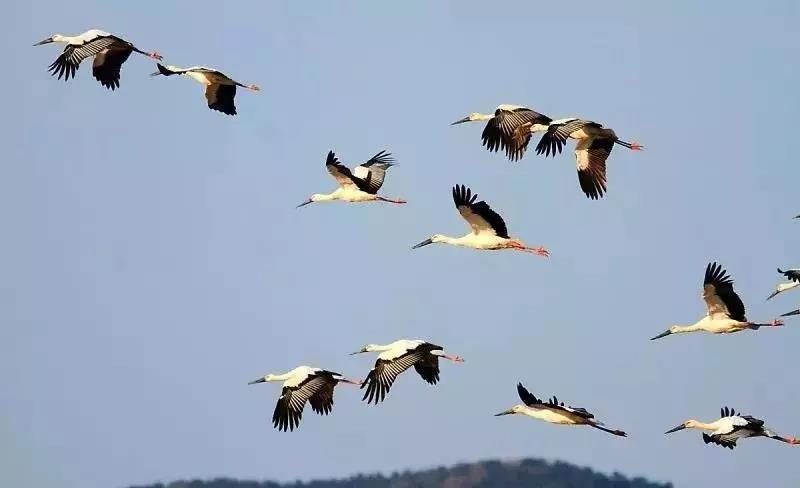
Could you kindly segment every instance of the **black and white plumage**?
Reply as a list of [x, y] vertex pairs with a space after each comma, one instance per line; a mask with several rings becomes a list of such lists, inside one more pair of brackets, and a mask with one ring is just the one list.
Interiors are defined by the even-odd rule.
[[705, 423], [692, 419], [684, 422], [664, 433], [668, 434], [686, 429], [694, 429], [711, 431], [711, 435], [703, 432], [702, 437], [706, 444], [714, 444], [731, 449], [735, 448], [738, 439], [753, 437], [766, 437], [790, 444], [796, 444], [800, 443], [796, 438], [781, 436], [766, 428], [763, 421], [748, 415], [742, 415], [727, 407], [722, 407], [720, 413], [721, 418], [711, 423]]
[[378, 403], [384, 401], [386, 395], [399, 375], [413, 366], [422, 379], [433, 386], [439, 382], [439, 358], [447, 359], [456, 362], [463, 362], [462, 357], [445, 354], [442, 347], [423, 340], [399, 340], [386, 345], [370, 344], [351, 354], [371, 352], [380, 352], [375, 365], [361, 385], [362, 389], [366, 388], [363, 398], [368, 403]]
[[542, 247], [533, 248], [526, 246], [521, 240], [510, 237], [505, 223], [502, 217], [497, 213], [483, 200], [478, 201], [478, 195], [464, 185], [455, 185], [452, 190], [452, 197], [455, 205], [460, 214], [469, 225], [472, 232], [464, 236], [457, 238], [436, 234], [412, 247], [414, 249], [434, 243], [443, 243], [483, 250], [514, 249], [547, 257], [550, 253]]
[[[462, 119], [455, 121], [451, 125], [474, 121], [488, 121], [482, 133], [482, 143], [491, 153], [503, 149], [508, 159], [514, 161], [521, 159], [525, 152], [533, 132], [545, 130], [551, 121], [549, 117], [523, 106], [504, 104], [500, 104], [492, 115], [477, 113], [472, 113]], [[528, 127], [528, 131], [515, 138], [516, 130], [524, 124]]]
[[559, 402], [555, 396], [546, 401], [538, 398], [527, 390], [522, 383], [518, 383], [517, 392], [524, 405], [516, 405], [494, 416], [500, 416], [514, 414], [520, 414], [555, 424], [566, 425], [587, 425], [611, 434], [623, 437], [627, 435], [623, 430], [605, 428], [602, 423], [596, 420], [593, 414], [583, 408], [567, 406], [564, 402]]
[[337, 200], [351, 202], [381, 201], [398, 204], [405, 204], [406, 200], [398, 199], [392, 199], [377, 195], [384, 182], [387, 170], [396, 164], [392, 154], [382, 150], [367, 161], [355, 167], [351, 170], [340, 162], [333, 151], [329, 151], [325, 163], [327, 171], [336, 180], [338, 187], [335, 191], [328, 194], [313, 194], [297, 207], [301, 207], [311, 203]]
[[[554, 120], [550, 123], [536, 147], [536, 154], [554, 155], [560, 153], [569, 138], [576, 139], [575, 153], [579, 184], [582, 190], [588, 198], [596, 200], [603, 197], [607, 189], [607, 173], [606, 162], [615, 144], [634, 150], [640, 150], [644, 148], [637, 143], [623, 141], [618, 138], [612, 129], [605, 128], [600, 124], [592, 121], [573, 118]], [[521, 144], [530, 138], [531, 131], [538, 132], [540, 129], [527, 122], [517, 128], [514, 136], [515, 144]]]
[[208, 108], [229, 115], [237, 115], [237, 110], [234, 101], [238, 86], [254, 91], [261, 90], [256, 84], [246, 85], [234, 80], [218, 70], [202, 66], [196, 66], [188, 68], [181, 68], [174, 66], [167, 66], [157, 63], [158, 71], [151, 74], [151, 76], [164, 75], [162, 76], [184, 75], [204, 85]]
[[782, 270], [778, 267], [777, 271], [789, 280], [788, 281], [777, 285], [775, 289], [767, 298], [768, 301], [781, 293], [795, 288], [800, 287], [800, 269], [792, 269]]
[[60, 34], [56, 34], [35, 44], [35, 46], [51, 43], [61, 43], [66, 45], [62, 53], [49, 67], [50, 74], [66, 81], [75, 76], [81, 62], [86, 58], [93, 57], [93, 76], [106, 88], [114, 90], [120, 86], [120, 72], [122, 64], [126, 61], [132, 52], [136, 52], [157, 60], [161, 60], [162, 56], [155, 52], [149, 53], [138, 49], [131, 43], [114, 35], [98, 29], [93, 29], [76, 36], [64, 36]]
[[703, 287], [703, 297], [707, 310], [707, 315], [694, 324], [685, 326], [679, 325], [671, 326], [668, 330], [650, 339], [655, 340], [672, 334], [702, 331], [718, 334], [733, 333], [748, 329], [757, 330], [763, 327], [775, 327], [784, 325], [780, 320], [774, 320], [770, 323], [757, 323], [749, 321], [745, 314], [745, 306], [734, 289], [734, 282], [727, 272], [716, 261], [707, 265], [704, 276]]
[[334, 387], [340, 382], [355, 384], [360, 384], [360, 382], [344, 378], [341, 374], [322, 369], [305, 366], [300, 366], [282, 375], [267, 375], [250, 382], [248, 384], [276, 381], [284, 381], [283, 388], [274, 411], [272, 421], [275, 428], [282, 431], [290, 431], [299, 426], [305, 404], [310, 403], [312, 410], [321, 415], [327, 415], [332, 411]]

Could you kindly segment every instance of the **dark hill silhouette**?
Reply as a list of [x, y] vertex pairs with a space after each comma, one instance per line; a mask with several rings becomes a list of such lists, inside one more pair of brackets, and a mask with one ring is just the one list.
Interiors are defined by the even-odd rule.
[[488, 461], [460, 464], [452, 467], [394, 473], [388, 476], [376, 474], [365, 475], [361, 474], [345, 479], [281, 483], [266, 481], [243, 481], [228, 479], [178, 481], [165, 484], [160, 483], [130, 488], [524, 488], [672, 488], [672, 484], [652, 482], [640, 477], [630, 479], [616, 472], [610, 476], [563, 462], [552, 463], [536, 459], [525, 459], [518, 461]]

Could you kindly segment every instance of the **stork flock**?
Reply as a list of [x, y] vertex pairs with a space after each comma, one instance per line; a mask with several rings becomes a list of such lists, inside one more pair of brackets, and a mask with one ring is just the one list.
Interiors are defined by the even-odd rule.
[[[301, 365], [283, 374], [267, 374], [248, 383], [282, 382], [282, 390], [273, 413], [273, 426], [280, 431], [291, 431], [299, 426], [307, 402], [316, 414], [327, 415], [332, 413], [334, 390], [339, 383], [356, 385], [364, 390], [362, 401], [374, 404], [383, 402], [399, 375], [411, 368], [428, 384], [435, 385], [440, 381], [440, 359], [456, 363], [465, 361], [459, 356], [445, 353], [443, 347], [426, 340], [399, 339], [384, 345], [369, 344], [350, 354], [378, 353], [377, 359], [363, 381], [352, 379], [331, 370]], [[481, 137], [483, 145], [490, 152], [503, 151], [508, 160], [517, 161], [523, 158], [534, 135], [542, 134], [534, 152], [545, 157], [559, 155], [570, 138], [575, 141], [574, 151], [579, 186], [588, 199], [602, 199], [608, 190], [607, 162], [615, 145], [634, 151], [642, 151], [642, 144], [621, 140], [613, 130], [593, 121], [574, 117], [555, 119], [524, 106], [501, 104], [491, 114], [473, 113], [450, 124], [486, 121]], [[112, 91], [120, 87], [121, 65], [135, 52], [157, 61], [155, 76], [185, 75], [204, 85], [208, 108], [229, 115], [238, 113], [234, 101], [237, 87], [258, 91], [258, 86], [243, 84], [214, 69], [201, 66], [185, 68], [161, 64], [162, 56], [156, 52], [146, 52], [120, 37], [94, 28], [77, 36], [54, 35], [35, 44], [61, 43], [65, 49], [49, 67], [50, 74], [66, 81], [75, 76], [82, 61], [92, 57], [92, 75], [103, 86]], [[504, 219], [470, 188], [461, 183], [452, 187], [452, 202], [471, 230], [466, 235], [456, 237], [434, 234], [415, 245], [411, 249], [439, 243], [479, 250], [514, 250], [548, 258], [550, 252], [542, 246], [532, 247], [510, 235]], [[714, 262], [707, 264], [703, 279], [702, 296], [706, 306], [706, 315], [691, 325], [673, 325], [650, 340], [656, 340], [671, 335], [696, 332], [724, 334], [784, 326], [782, 321], [755, 322], [746, 319], [744, 303], [735, 291], [733, 279], [721, 265]], [[353, 203], [376, 201], [400, 205], [406, 200], [379, 195], [389, 168], [397, 164], [391, 154], [383, 149], [366, 161], [350, 169], [330, 150], [324, 166], [339, 186], [332, 193], [314, 193], [297, 207], [335, 200]], [[764, 421], [723, 407], [719, 419], [707, 423], [688, 419], [666, 434], [685, 429], [700, 429], [703, 441], [733, 450], [739, 438], [764, 437], [790, 444], [800, 444], [800, 440], [790, 436], [783, 436], [766, 427]], [[615, 436], [626, 437], [625, 431], [606, 427], [584, 408], [569, 406], [554, 396], [548, 400], [539, 398], [518, 382], [517, 393], [522, 402], [494, 415], [522, 415], [559, 425], [584, 425]], [[786, 278], [767, 299], [800, 286], [800, 269], [777, 269]], [[800, 307], [781, 316], [800, 315]]]

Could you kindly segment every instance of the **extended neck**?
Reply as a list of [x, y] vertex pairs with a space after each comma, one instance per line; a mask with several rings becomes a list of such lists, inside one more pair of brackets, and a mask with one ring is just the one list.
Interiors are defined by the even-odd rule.
[[700, 322], [690, 325], [677, 325], [670, 328], [671, 334], [685, 333], [689, 333], [698, 331], [702, 330], [701, 323]]
[[699, 430], [707, 430], [712, 431], [717, 429], [717, 426], [713, 423], [694, 422], [689, 428], [691, 428]]
[[385, 345], [371, 344], [365, 347], [367, 352], [382, 352], [390, 350], [392, 348], [391, 345]]

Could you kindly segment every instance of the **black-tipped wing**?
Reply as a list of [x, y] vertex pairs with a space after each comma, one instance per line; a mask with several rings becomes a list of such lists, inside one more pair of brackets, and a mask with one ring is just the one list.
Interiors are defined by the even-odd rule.
[[529, 131], [515, 138], [515, 131], [521, 126], [527, 123], [547, 124], [551, 121], [549, 117], [524, 107], [520, 107], [512, 109], [497, 109], [493, 118], [489, 120], [482, 133], [483, 144], [490, 152], [495, 152], [502, 148], [506, 153], [508, 159], [514, 161], [519, 160], [524, 154], [531, 136]]
[[[329, 372], [323, 371], [309, 377], [297, 387], [284, 387], [276, 405], [273, 415], [273, 426], [279, 430], [285, 431], [288, 430], [292, 431], [295, 427], [299, 426], [303, 409], [307, 401], [312, 397], [319, 394], [320, 391], [326, 388], [329, 383], [335, 384], [337, 382], [331, 376]], [[318, 406], [323, 404], [324, 400], [321, 397], [319, 403], [315, 400]], [[330, 400], [329, 411], [332, 404], [332, 390]]]
[[614, 144], [614, 140], [609, 138], [594, 137], [590, 139], [582, 140], [577, 144], [575, 149], [576, 163], [580, 187], [587, 197], [594, 200], [602, 198], [607, 188], [606, 161], [612, 151]]
[[493, 211], [485, 201], [477, 201], [477, 194], [473, 194], [470, 189], [462, 185], [457, 185], [453, 187], [452, 193], [455, 205], [461, 215], [469, 224], [474, 234], [489, 234], [496, 235], [503, 238], [509, 238], [506, 224], [500, 215]]
[[425, 357], [413, 365], [417, 373], [429, 384], [437, 384], [440, 378], [439, 359], [437, 356], [429, 354]]
[[53, 76], [58, 75], [58, 79], [64, 78], [66, 81], [74, 77], [79, 65], [85, 59], [95, 55], [117, 43], [128, 44], [115, 36], [105, 36], [97, 37], [80, 45], [67, 45], [61, 55], [49, 66], [49, 70]]
[[601, 127], [600, 124], [590, 121], [574, 118], [551, 122], [547, 130], [542, 136], [536, 148], [536, 154], [545, 154], [545, 156], [555, 155], [561, 152], [571, 134], [585, 127], [590, 126]]
[[705, 272], [703, 297], [706, 303], [709, 316], [728, 316], [733, 319], [739, 321], [746, 321], [745, 312], [745, 307], [739, 296], [735, 292], [733, 286], [733, 281], [724, 269], [718, 263], [714, 262], [708, 264]]
[[736, 445], [736, 441], [738, 437], [732, 437], [725, 435], [714, 434], [710, 435], [703, 432], [702, 437], [705, 443], [708, 444], [710, 443], [722, 446], [730, 449], [734, 449]]
[[236, 93], [236, 85], [218, 84], [214, 83], [206, 86], [205, 95], [210, 109], [218, 111], [228, 115], [236, 115], [237, 111], [235, 105], [234, 100]]
[[518, 394], [523, 403], [529, 407], [542, 408], [552, 408], [550, 409], [560, 410], [571, 413], [583, 418], [590, 419], [594, 418], [594, 416], [584, 408], [572, 407], [568, 406], [561, 402], [554, 396], [549, 400], [545, 401], [536, 397], [525, 388], [522, 383], [518, 383], [517, 388]]
[[800, 282], [800, 269], [792, 269], [782, 270], [778, 267], [778, 272], [782, 274], [791, 281], [796, 282]]
[[327, 382], [315, 393], [309, 397], [309, 402], [313, 411], [321, 415], [327, 415], [331, 412], [333, 405], [333, 397], [334, 389], [338, 381], [331, 379], [333, 380]]
[[359, 186], [364, 191], [371, 194], [376, 194], [381, 187], [385, 178], [386, 170], [395, 164], [394, 160], [389, 153], [384, 150], [378, 153], [365, 163], [355, 167], [352, 173], [355, 177], [360, 179], [364, 183]]
[[[430, 352], [436, 350], [442, 350], [441, 346], [424, 342], [414, 348], [399, 356], [390, 360], [382, 359], [377, 360], [374, 367], [367, 376], [360, 388], [367, 388], [362, 399], [375, 404], [382, 402], [398, 375], [422, 361], [425, 375], [417, 369], [418, 373], [427, 381], [431, 383], [428, 379], [434, 377], [431, 373]], [[438, 381], [438, 362], [437, 360], [435, 377]]]
[[120, 74], [121, 66], [128, 58], [132, 52], [132, 47], [118, 44], [105, 49], [95, 55], [93, 62], [93, 76], [104, 86], [112, 91], [119, 86]]
[[340, 187], [345, 188], [360, 188], [360, 185], [363, 185], [363, 180], [353, 175], [349, 168], [340, 162], [333, 151], [329, 151], [326, 160], [326, 168], [331, 176], [335, 179]]

